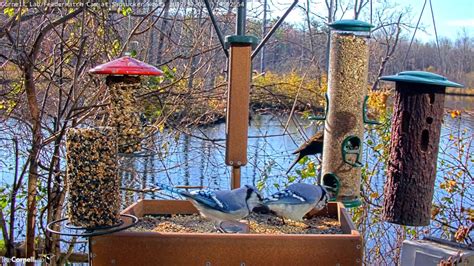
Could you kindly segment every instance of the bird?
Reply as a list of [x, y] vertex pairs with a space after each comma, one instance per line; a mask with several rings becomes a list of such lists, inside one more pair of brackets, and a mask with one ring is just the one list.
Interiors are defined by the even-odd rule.
[[290, 185], [285, 189], [274, 194], [263, 200], [264, 205], [278, 216], [282, 218], [283, 224], [285, 218], [297, 221], [301, 221], [306, 214], [313, 209], [322, 210], [327, 204], [329, 197], [327, 190], [321, 185], [314, 185], [303, 183], [296, 183]]
[[202, 216], [214, 222], [217, 228], [220, 229], [221, 222], [228, 221], [238, 221], [248, 216], [255, 207], [262, 205], [263, 198], [258, 189], [250, 185], [246, 185], [240, 188], [229, 190], [219, 190], [215, 191], [207, 190], [200, 190], [189, 192], [183, 189], [179, 189], [163, 184], [155, 184], [160, 189], [168, 191], [182, 196], [189, 200], [198, 210]]
[[324, 135], [324, 131], [319, 131], [297, 149], [291, 154], [298, 154], [297, 158], [294, 161], [287, 171], [286, 174], [288, 174], [295, 165], [303, 158], [308, 155], [314, 155], [320, 153], [322, 154], [323, 150]]

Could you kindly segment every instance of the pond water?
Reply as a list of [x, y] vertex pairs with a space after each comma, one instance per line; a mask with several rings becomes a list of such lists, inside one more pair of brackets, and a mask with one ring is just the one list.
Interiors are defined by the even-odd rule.
[[[189, 131], [177, 129], [166, 130], [158, 135], [152, 141], [155, 153], [148, 156], [123, 159], [121, 165], [126, 170], [122, 172], [124, 186], [131, 187], [138, 189], [147, 188], [158, 182], [176, 185], [201, 186], [213, 189], [228, 189], [230, 185], [230, 168], [224, 164], [225, 152], [225, 124], [219, 124]], [[297, 116], [289, 119], [288, 115], [260, 114], [253, 116], [249, 130], [248, 153], [248, 164], [242, 168], [242, 184], [249, 184], [256, 185], [261, 179], [265, 185], [263, 192], [267, 194], [275, 192], [278, 186], [284, 187], [289, 180], [285, 173], [295, 158], [292, 152], [307, 139], [323, 128], [322, 126]], [[451, 133], [465, 130], [468, 136], [472, 137], [474, 133], [474, 97], [448, 97], [445, 105], [446, 113], [442, 127], [440, 150], [453, 154], [457, 153], [457, 148], [451, 146], [448, 140]], [[382, 194], [385, 177], [383, 171], [385, 165], [379, 165], [380, 172], [371, 180], [371, 187]], [[366, 254], [376, 246], [381, 244], [377, 241], [377, 233], [364, 234], [366, 246]], [[3, 186], [12, 183], [12, 173], [6, 166], [0, 169], [0, 181]], [[364, 160], [370, 168], [374, 166], [374, 154], [370, 151], [364, 151]], [[24, 237], [24, 217], [17, 217], [19, 239]], [[371, 126], [366, 126], [366, 138], [378, 139]], [[462, 110], [461, 118], [451, 118], [450, 110]], [[290, 172], [290, 176], [299, 176], [294, 172], [304, 166], [299, 164]], [[126, 198], [125, 205], [138, 199], [138, 195]], [[388, 235], [396, 237], [396, 229], [392, 228], [387, 230]], [[146, 194], [147, 198], [161, 198], [162, 194]], [[473, 198], [473, 189], [471, 185], [467, 196]], [[2, 158], [8, 158], [9, 153], [2, 151]], [[77, 251], [84, 251], [84, 246], [78, 247]], [[181, 135], [176, 135], [176, 130], [182, 131]], [[317, 163], [313, 155], [310, 159]], [[306, 182], [315, 182], [314, 179]], [[472, 169], [472, 161], [469, 168]]]
[[[230, 185], [230, 167], [225, 165], [225, 124], [218, 124], [209, 127], [196, 129], [182, 134], [177, 138], [173, 139], [160, 137], [161, 142], [156, 143], [161, 153], [151, 157], [135, 158], [135, 169], [142, 173], [140, 185], [143, 186], [157, 182], [168, 183], [175, 185], [202, 186], [214, 189], [228, 189]], [[248, 164], [242, 168], [242, 184], [249, 184], [256, 185], [259, 180], [265, 178], [266, 190], [270, 192], [275, 190], [274, 184], [284, 184], [287, 180], [285, 172], [295, 158], [292, 152], [307, 139], [323, 128], [321, 126], [299, 117], [294, 117], [288, 121], [288, 115], [262, 114], [264, 115], [254, 115], [249, 128], [248, 155]], [[454, 130], [466, 128], [472, 136], [474, 129], [474, 97], [466, 97], [460, 98], [448, 97], [446, 104], [446, 113], [442, 129], [442, 137], [440, 149], [444, 150], [448, 148], [444, 139]], [[451, 117], [449, 110], [462, 110], [461, 119]], [[297, 164], [289, 175], [296, 175], [295, 170], [303, 166]], [[372, 134], [371, 126], [366, 126], [366, 134]], [[365, 156], [370, 168], [371, 161], [370, 154]], [[129, 185], [138, 184], [132, 181]], [[314, 155], [311, 159], [315, 159]]]

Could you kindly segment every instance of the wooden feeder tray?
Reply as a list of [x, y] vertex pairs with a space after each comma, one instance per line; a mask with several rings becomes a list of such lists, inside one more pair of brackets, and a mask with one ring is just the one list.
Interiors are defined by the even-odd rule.
[[[356, 229], [342, 203], [328, 203], [328, 214], [339, 220], [343, 234], [280, 234], [276, 235], [250, 234], [179, 233], [141, 232], [123, 231], [108, 235], [92, 237], [90, 243], [91, 261], [93, 265], [196, 265], [338, 265], [362, 265], [363, 245], [362, 237]], [[121, 214], [130, 214], [139, 217], [151, 215], [194, 214], [198, 212], [189, 201], [177, 200], [140, 200], [124, 210]]]

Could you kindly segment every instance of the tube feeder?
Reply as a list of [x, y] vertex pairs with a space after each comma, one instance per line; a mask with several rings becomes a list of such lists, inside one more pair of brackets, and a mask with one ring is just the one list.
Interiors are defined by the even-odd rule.
[[320, 120], [325, 120], [322, 172], [322, 184], [328, 186], [338, 180], [338, 191], [336, 200], [343, 202], [346, 207], [358, 207], [361, 203], [359, 198], [360, 190], [362, 147], [364, 132], [365, 112], [366, 106], [369, 50], [368, 43], [370, 35], [370, 30], [373, 26], [365, 22], [354, 20], [341, 20], [330, 24], [331, 30], [328, 82], [328, 92], [326, 98], [326, 113], [321, 117], [315, 119]]
[[250, 84], [251, 80], [251, 56], [252, 50], [258, 42], [257, 38], [253, 36], [236, 35], [226, 36], [226, 45], [229, 50], [229, 74], [226, 122], [226, 150], [225, 161], [227, 165], [232, 167], [231, 184], [232, 189], [240, 187], [240, 167], [247, 164], [248, 121], [249, 117]]
[[124, 154], [131, 154], [141, 150], [141, 145], [140, 143], [143, 138], [139, 113], [138, 109], [139, 105], [136, 100], [134, 94], [141, 85], [139, 76], [157, 76], [162, 75], [162, 71], [152, 66], [128, 56], [125, 56], [104, 64], [95, 67], [88, 72], [94, 74], [107, 75], [106, 82], [111, 97], [109, 113], [109, 117], [107, 125], [117, 129], [118, 152]]
[[394, 81], [396, 89], [391, 131], [390, 158], [387, 172], [388, 176], [384, 189], [384, 209], [383, 216], [386, 221], [397, 224], [412, 226], [429, 226], [436, 175], [437, 158], [438, 154], [441, 129], [443, 118], [446, 87], [463, 87], [463, 85], [449, 81], [444, 77], [433, 73], [418, 71], [406, 71], [392, 76], [385, 76], [380, 78], [381, 80]]

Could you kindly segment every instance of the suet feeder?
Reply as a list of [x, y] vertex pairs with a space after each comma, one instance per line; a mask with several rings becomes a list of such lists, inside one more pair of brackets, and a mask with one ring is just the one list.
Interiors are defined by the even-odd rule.
[[117, 169], [117, 153], [116, 132], [115, 128], [109, 127], [105, 128], [72, 128], [67, 131], [66, 138], [66, 148], [68, 191], [68, 220], [74, 226], [89, 228], [112, 226], [116, 225], [119, 221], [120, 217], [120, 184]]
[[257, 38], [252, 36], [236, 35], [226, 36], [226, 45], [229, 50], [229, 75], [226, 122], [226, 153], [225, 160], [226, 164], [232, 167], [231, 188], [236, 188], [240, 187], [240, 167], [247, 164], [248, 121], [249, 117], [249, 106], [251, 73], [251, 57], [252, 49], [258, 42]]
[[360, 205], [359, 195], [361, 174], [362, 144], [364, 133], [364, 122], [367, 122], [365, 111], [366, 107], [368, 68], [369, 50], [368, 43], [370, 35], [370, 30], [373, 26], [365, 22], [354, 20], [341, 20], [330, 24], [331, 30], [328, 82], [328, 91], [327, 95], [326, 112], [323, 116], [315, 119], [325, 120], [322, 173], [322, 184], [327, 186], [335, 180], [339, 182], [338, 194], [336, 200], [341, 201], [348, 207], [355, 207]]
[[413, 226], [429, 226], [436, 175], [437, 158], [438, 154], [441, 129], [443, 118], [446, 87], [463, 87], [462, 85], [448, 80], [444, 77], [433, 73], [418, 71], [406, 71], [392, 76], [384, 76], [380, 80], [394, 81], [396, 89], [391, 132], [390, 157], [388, 165], [388, 175], [384, 190], [384, 219], [392, 223]]
[[141, 150], [141, 140], [143, 136], [141, 128], [140, 113], [138, 109], [139, 105], [136, 100], [135, 95], [136, 91], [140, 88], [140, 76], [157, 76], [162, 75], [162, 71], [152, 66], [128, 56], [125, 56], [104, 64], [95, 67], [88, 72], [92, 74], [96, 74], [107, 75], [106, 82], [111, 97], [108, 121], [105, 125], [117, 128], [117, 140], [119, 153], [126, 154], [130, 154]]

